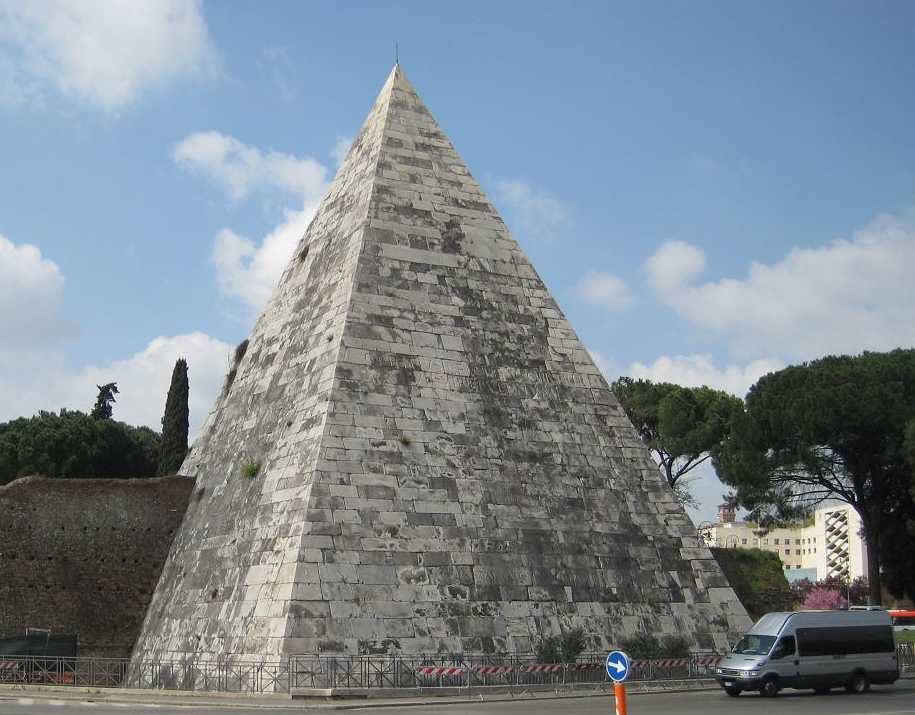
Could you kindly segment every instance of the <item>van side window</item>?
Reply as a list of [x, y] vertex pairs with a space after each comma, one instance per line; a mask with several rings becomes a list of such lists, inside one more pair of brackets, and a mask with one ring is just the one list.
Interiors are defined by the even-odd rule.
[[794, 635], [789, 635], [781, 638], [778, 643], [778, 647], [781, 652], [780, 658], [790, 657], [795, 655], [796, 651], [796, 643]]
[[893, 652], [895, 647], [891, 628], [878, 626], [865, 626], [861, 627], [831, 628], [801, 628], [796, 631], [801, 656], [825, 656], [850, 655], [866, 653]]

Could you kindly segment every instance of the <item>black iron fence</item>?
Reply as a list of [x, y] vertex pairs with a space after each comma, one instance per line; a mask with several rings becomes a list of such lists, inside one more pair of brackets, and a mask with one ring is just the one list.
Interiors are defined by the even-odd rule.
[[[206, 691], [246, 693], [289, 693], [297, 689], [381, 689], [466, 688], [484, 686], [532, 687], [606, 683], [605, 653], [594, 653], [580, 656], [574, 664], [541, 664], [532, 656], [500, 655], [414, 657], [394, 656], [332, 656], [294, 655], [278, 661], [186, 660], [132, 662], [126, 659], [27, 657], [0, 656], [0, 683], [7, 684]], [[633, 660], [629, 681], [658, 681], [713, 677], [720, 655], [694, 655], [689, 658]], [[900, 644], [897, 651], [900, 670], [915, 672], [915, 645]]]
[[0, 660], [0, 683], [30, 685], [34, 684], [67, 686], [254, 693], [288, 693], [290, 689], [289, 661], [219, 661], [199, 660], [141, 661], [133, 663], [128, 659], [21, 657], [14, 658], [3, 656]]
[[[579, 657], [576, 662], [565, 664], [544, 664], [529, 656], [458, 656], [438, 657], [320, 656], [306, 655], [290, 657], [290, 676], [293, 688], [336, 688], [367, 689], [390, 688], [445, 688], [491, 686], [522, 686], [567, 685], [606, 682], [605, 653], [594, 653]], [[629, 680], [663, 680], [711, 677], [720, 656], [695, 655], [688, 658], [634, 661]]]
[[897, 645], [897, 653], [900, 669], [915, 670], [915, 644], [909, 643], [901, 643]]

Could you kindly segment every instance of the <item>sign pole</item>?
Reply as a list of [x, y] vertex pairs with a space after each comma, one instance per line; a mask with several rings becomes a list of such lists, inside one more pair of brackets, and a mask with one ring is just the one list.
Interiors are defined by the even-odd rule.
[[627, 715], [627, 706], [624, 682], [628, 677], [631, 667], [631, 663], [628, 657], [624, 652], [618, 651], [614, 651], [607, 655], [606, 664], [606, 669], [608, 677], [614, 682], [614, 691], [615, 709], [616, 715]]
[[614, 685], [615, 709], [617, 715], [627, 715], [627, 707], [625, 687], [622, 682], [616, 682]]

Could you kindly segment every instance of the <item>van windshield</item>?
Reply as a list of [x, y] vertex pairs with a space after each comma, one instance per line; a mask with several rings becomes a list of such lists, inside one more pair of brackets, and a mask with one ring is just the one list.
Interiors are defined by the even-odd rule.
[[735, 654], [758, 655], [765, 655], [769, 653], [776, 639], [776, 636], [751, 634], [743, 636], [740, 640], [734, 647], [733, 651]]

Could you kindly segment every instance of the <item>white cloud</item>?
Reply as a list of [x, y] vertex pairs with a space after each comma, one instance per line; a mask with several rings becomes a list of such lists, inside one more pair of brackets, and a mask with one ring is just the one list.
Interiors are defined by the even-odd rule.
[[160, 431], [165, 402], [175, 361], [183, 356], [188, 363], [190, 389], [189, 400], [192, 433], [198, 428], [214, 404], [223, 382], [232, 348], [229, 344], [200, 332], [155, 338], [141, 351], [127, 358], [104, 365], [90, 366], [62, 377], [60, 405], [87, 410], [91, 407], [96, 395], [96, 385], [117, 381], [120, 393], [115, 408], [115, 418], [132, 424], [146, 425]]
[[517, 216], [522, 229], [533, 234], [548, 235], [566, 222], [569, 215], [568, 209], [561, 201], [539, 190], [535, 189], [528, 183], [522, 180], [515, 179], [496, 182], [494, 193], [496, 200], [508, 206]]
[[704, 271], [706, 266], [706, 259], [704, 253], [696, 247], [681, 241], [667, 241], [645, 262], [645, 269], [652, 287], [665, 298], [676, 297], [676, 293], [687, 283]]
[[202, 174], [219, 185], [232, 199], [241, 200], [257, 189], [276, 188], [294, 195], [306, 201], [313, 201], [325, 192], [327, 185], [327, 168], [313, 158], [300, 158], [284, 153], [272, 151], [264, 152], [235, 138], [216, 131], [208, 131], [189, 135], [174, 147], [172, 155], [175, 162], [185, 169]]
[[661, 300], [693, 324], [724, 334], [735, 352], [743, 356], [778, 355], [792, 359], [810, 359], [829, 353], [857, 353], [863, 350], [882, 350], [915, 345], [915, 283], [911, 279], [911, 266], [915, 264], [915, 227], [911, 220], [885, 214], [848, 239], [813, 248], [795, 248], [775, 264], [752, 263], [744, 279], [727, 278], [703, 283], [695, 281], [705, 267], [705, 255], [697, 248], [684, 243], [665, 243], [646, 263], [646, 271]]
[[338, 137], [334, 147], [331, 151], [330, 154], [334, 160], [337, 167], [339, 167], [344, 161], [348, 153], [353, 141], [352, 137]]
[[629, 306], [632, 302], [632, 296], [626, 283], [619, 277], [608, 273], [600, 272], [590, 272], [581, 279], [576, 287], [576, 293], [589, 302], [600, 305], [611, 311], [621, 310]]
[[612, 360], [608, 358], [600, 352], [588, 349], [588, 353], [597, 367], [608, 382], [612, 382], [620, 376], [621, 372], [617, 364]]
[[106, 365], [95, 365], [77, 369], [69, 366], [60, 342], [75, 334], [75, 327], [63, 318], [60, 310], [64, 300], [65, 277], [59, 267], [32, 245], [17, 245], [0, 235], [0, 333], [5, 337], [0, 343], [0, 421], [34, 414], [42, 409], [56, 411], [63, 407], [88, 411], [96, 398], [96, 385], [116, 381], [121, 391], [115, 414], [118, 419], [134, 424], [144, 424], [158, 430], [174, 363], [179, 356], [188, 359], [191, 384], [190, 403], [192, 428], [196, 429], [212, 407], [226, 373], [232, 349], [228, 344], [199, 332], [153, 339], [141, 352]]
[[201, 9], [201, 0], [38, 0], [31, 2], [0, 0], [0, 97], [15, 101], [42, 94], [50, 87], [65, 95], [108, 110], [117, 110], [134, 102], [145, 89], [163, 85], [183, 77], [208, 77], [217, 73], [219, 64]]
[[639, 362], [631, 363], [626, 373], [629, 377], [640, 379], [648, 379], [654, 382], [667, 382], [688, 387], [707, 386], [729, 392], [743, 398], [749, 389], [761, 376], [784, 367], [783, 363], [771, 358], [755, 360], [744, 366], [732, 365], [721, 367], [716, 366], [711, 356], [702, 354], [662, 356], [649, 365]]
[[266, 304], [287, 265], [298, 242], [304, 234], [316, 208], [312, 205], [300, 211], [287, 211], [285, 220], [268, 234], [259, 246], [229, 229], [223, 228], [215, 239], [211, 256], [216, 269], [220, 290], [223, 296], [239, 300], [256, 312]]
[[221, 295], [239, 301], [253, 312], [260, 311], [269, 298], [328, 186], [328, 169], [315, 159], [271, 151], [266, 152], [216, 131], [191, 134], [175, 146], [172, 159], [179, 165], [203, 175], [220, 185], [231, 198], [240, 200], [259, 189], [270, 188], [281, 190], [299, 199], [298, 207], [284, 210], [283, 220], [258, 243], [225, 227], [215, 236], [211, 258], [216, 269]]
[[0, 331], [3, 339], [0, 351], [16, 347], [33, 347], [52, 344], [72, 335], [76, 328], [63, 318], [61, 312], [65, 282], [63, 274], [54, 262], [44, 257], [38, 248], [29, 244], [16, 245], [0, 234]]
[[69, 367], [63, 354], [57, 351], [36, 349], [0, 352], [0, 421], [34, 414], [41, 410], [57, 411], [62, 408], [90, 411], [95, 399], [98, 385], [113, 381], [118, 383], [120, 392], [115, 409], [115, 419], [160, 430], [165, 401], [175, 361], [181, 356], [188, 360], [190, 387], [189, 406], [192, 433], [198, 429], [215, 402], [227, 370], [232, 348], [229, 344], [199, 332], [155, 338], [141, 351], [129, 357], [102, 365], [91, 365], [78, 370]]

